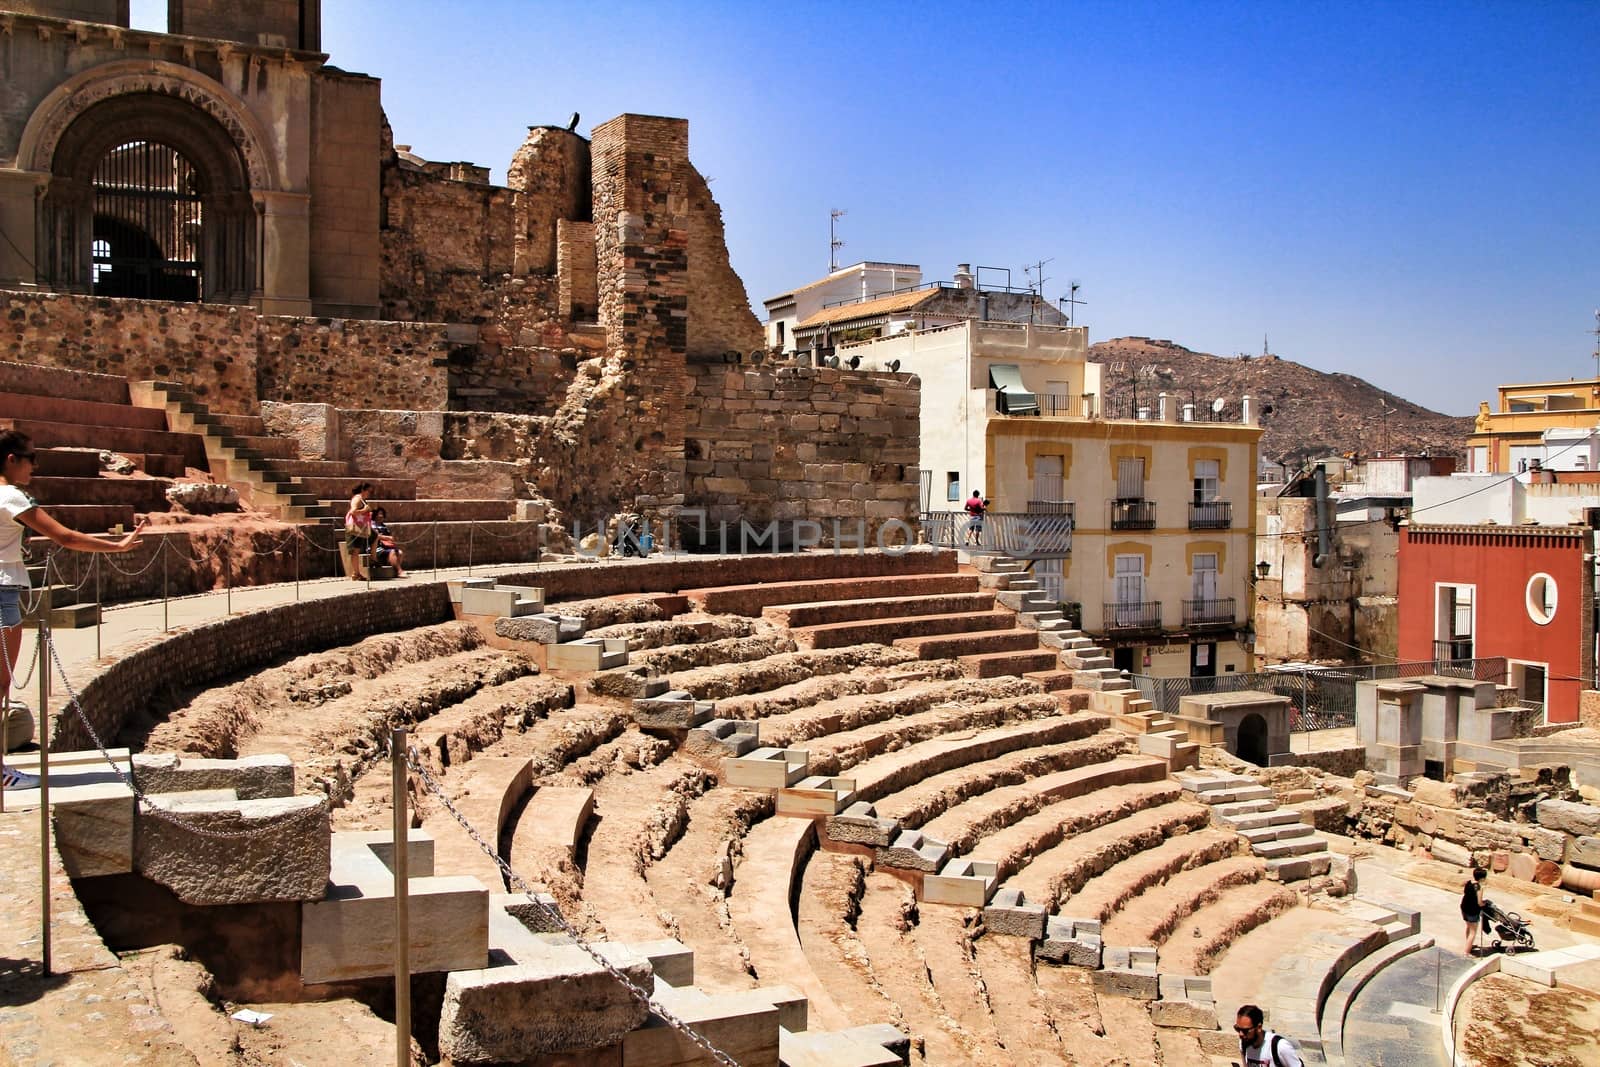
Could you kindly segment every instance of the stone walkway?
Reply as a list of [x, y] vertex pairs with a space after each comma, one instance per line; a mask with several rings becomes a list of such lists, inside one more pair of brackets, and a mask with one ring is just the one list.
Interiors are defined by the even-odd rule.
[[1441, 1040], [1442, 1014], [1435, 1014], [1435, 989], [1441, 1010], [1453, 982], [1475, 962], [1438, 946], [1408, 955], [1381, 970], [1356, 997], [1345, 1020], [1344, 1043], [1347, 1064], [1375, 1067], [1447, 1067]]

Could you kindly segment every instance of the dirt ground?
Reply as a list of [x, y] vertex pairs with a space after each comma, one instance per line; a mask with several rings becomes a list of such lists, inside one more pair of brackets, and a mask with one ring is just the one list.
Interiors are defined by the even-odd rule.
[[1600, 997], [1575, 988], [1547, 988], [1525, 980], [1497, 974], [1483, 978], [1470, 986], [1457, 1010], [1460, 1049], [1478, 1067], [1591, 1067], [1596, 1061], [1597, 1037], [1600, 1033]]

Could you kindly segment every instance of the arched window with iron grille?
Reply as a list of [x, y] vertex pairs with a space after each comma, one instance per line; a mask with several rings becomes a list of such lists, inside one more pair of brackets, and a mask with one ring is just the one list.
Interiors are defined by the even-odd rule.
[[204, 289], [204, 211], [200, 177], [189, 160], [175, 149], [154, 141], [135, 141], [115, 147], [99, 162], [94, 175], [93, 290], [96, 295], [187, 301], [199, 300]]

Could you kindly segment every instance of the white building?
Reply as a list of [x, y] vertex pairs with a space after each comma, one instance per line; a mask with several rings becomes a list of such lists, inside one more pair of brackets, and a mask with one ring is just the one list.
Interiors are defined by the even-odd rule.
[[840, 268], [821, 279], [763, 301], [767, 313], [766, 340], [769, 347], [784, 352], [795, 352], [794, 327], [827, 307], [845, 302], [858, 302], [898, 291], [912, 289], [921, 284], [922, 272], [918, 265], [869, 261]]

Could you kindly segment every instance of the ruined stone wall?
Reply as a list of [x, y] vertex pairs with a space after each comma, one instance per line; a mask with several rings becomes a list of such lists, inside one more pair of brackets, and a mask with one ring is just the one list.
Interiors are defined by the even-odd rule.
[[755, 521], [811, 519], [829, 527], [837, 517], [853, 532], [861, 519], [871, 533], [893, 518], [915, 523], [918, 504], [917, 464], [920, 427], [920, 383], [914, 375], [817, 368], [746, 369], [718, 363], [689, 365], [693, 388], [688, 399], [686, 506], [706, 508], [713, 521]]
[[341, 405], [436, 410], [447, 403], [447, 373], [445, 365], [448, 346], [444, 327], [434, 323], [406, 323], [353, 319], [312, 319], [262, 316], [258, 322], [258, 391], [261, 399], [285, 402], [328, 402]]
[[437, 324], [263, 316], [248, 307], [103, 298], [44, 293], [8, 293], [0, 298], [0, 360], [123, 376], [132, 381], [155, 379], [187, 383], [206, 405], [217, 412], [255, 414], [259, 400], [309, 401], [368, 407], [442, 408], [446, 403], [445, 331]]
[[617, 404], [611, 414], [618, 470], [612, 496], [633, 496], [632, 506], [649, 510], [683, 503], [684, 426], [688, 384], [685, 369], [688, 305], [688, 127], [684, 120], [625, 114], [596, 127], [592, 144], [593, 203], [600, 324], [605, 328], [615, 368], [601, 383]]
[[598, 313], [598, 283], [596, 269], [595, 229], [593, 223], [562, 220], [557, 225], [557, 262], [559, 317], [562, 322], [595, 323]]
[[450, 180], [404, 164], [390, 152], [382, 168], [383, 222], [381, 234], [380, 304], [384, 317], [412, 321], [475, 323], [488, 322], [490, 310], [499, 298], [498, 283], [512, 271], [514, 196], [510, 190], [486, 184]]
[[557, 232], [560, 221], [588, 221], [590, 209], [590, 153], [588, 141], [575, 133], [553, 127], [535, 127], [515, 154], [508, 168], [507, 186], [517, 193], [514, 211], [514, 272], [518, 275], [553, 272], [557, 264]]
[[689, 209], [688, 214], [688, 320], [686, 351], [689, 358], [718, 356], [734, 350], [746, 355], [765, 344], [763, 329], [752, 311], [746, 288], [729, 263], [721, 210], [713, 198], [706, 180], [691, 165], [688, 170]]
[[191, 385], [199, 399], [217, 412], [253, 413], [257, 399], [257, 314], [253, 309], [230, 306], [96, 298], [63, 294], [10, 292], [0, 295], [0, 360], [123, 376], [133, 381], [154, 379], [178, 381]]

